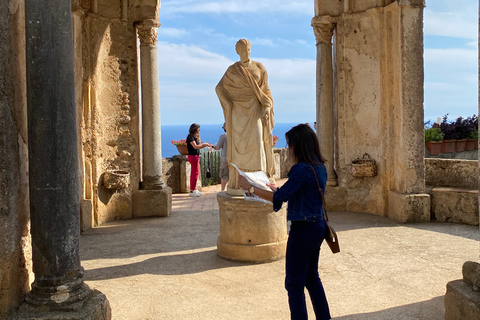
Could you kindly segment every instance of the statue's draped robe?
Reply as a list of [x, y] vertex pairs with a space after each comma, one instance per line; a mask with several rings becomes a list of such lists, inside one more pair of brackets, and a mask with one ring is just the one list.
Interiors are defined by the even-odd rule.
[[[242, 171], [265, 171], [269, 177], [273, 177], [275, 170], [273, 152], [272, 130], [274, 125], [273, 99], [268, 83], [268, 76], [262, 65], [260, 79], [255, 79], [248, 69], [242, 66], [239, 61], [229, 67], [216, 87], [216, 91], [223, 109], [226, 124], [228, 148], [227, 155], [227, 162], [236, 164]], [[237, 173], [230, 166], [229, 186], [237, 189]], [[267, 121], [262, 121], [266, 107], [270, 107]]]

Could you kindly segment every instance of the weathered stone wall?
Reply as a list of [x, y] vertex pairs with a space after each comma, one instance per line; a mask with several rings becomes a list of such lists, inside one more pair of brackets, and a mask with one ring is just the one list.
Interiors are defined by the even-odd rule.
[[[137, 57], [137, 38], [133, 20], [127, 18], [132, 16], [135, 9], [132, 2], [130, 7], [124, 9], [125, 1], [99, 1], [95, 8], [89, 7], [79, 13], [79, 17], [74, 20], [75, 42], [77, 105], [81, 135], [82, 155], [83, 197], [82, 215], [89, 215], [91, 219], [82, 218], [82, 220], [91, 220], [98, 224], [111, 220], [132, 218], [132, 192], [138, 189], [140, 167], [138, 62]], [[127, 188], [115, 189], [107, 189], [104, 185], [103, 180], [105, 171], [114, 169], [130, 172], [130, 183]]]
[[0, 319], [6, 318], [9, 313], [21, 303], [29, 289], [32, 269], [31, 262], [31, 245], [29, 227], [27, 141], [26, 102], [24, 5], [23, 0], [5, 0], [0, 2], [0, 66], [0, 164], [1, 168], [0, 173]]
[[470, 189], [478, 189], [478, 178], [479, 176], [478, 161], [472, 160], [457, 160], [433, 158], [425, 158], [425, 180], [427, 186], [442, 187], [452, 187]]
[[[335, 209], [386, 215], [403, 222], [428, 220], [429, 198], [425, 193], [424, 174], [423, 107], [423, 1], [380, 1], [372, 0], [350, 1], [346, 0], [337, 2], [316, 0], [316, 16], [312, 22], [331, 21], [335, 24], [333, 39], [333, 59], [335, 94], [334, 98], [335, 130], [334, 164], [338, 186], [327, 188], [326, 201]], [[366, 154], [375, 161], [378, 175], [370, 177], [357, 177], [352, 172], [352, 161], [362, 158]]]
[[[345, 14], [342, 20], [338, 22], [336, 29], [337, 93], [337, 129], [338, 141], [336, 169], [339, 186], [347, 188], [346, 210], [353, 211], [378, 213], [383, 214], [387, 208], [382, 192], [383, 187], [388, 185], [387, 180], [386, 159], [383, 155], [388, 151], [387, 143], [384, 139], [387, 119], [382, 102], [382, 77], [381, 68], [383, 56], [382, 39], [384, 35], [379, 25], [383, 16], [381, 12], [374, 10], [367, 12]], [[374, 177], [362, 178], [356, 178], [352, 176], [351, 162], [362, 157], [366, 153], [377, 162], [378, 175]]]
[[426, 179], [427, 189], [431, 197], [431, 215], [436, 221], [468, 224], [475, 225], [479, 225], [479, 201], [478, 178], [479, 174], [478, 161], [470, 160], [463, 160], [441, 159], [430, 158], [425, 160]]

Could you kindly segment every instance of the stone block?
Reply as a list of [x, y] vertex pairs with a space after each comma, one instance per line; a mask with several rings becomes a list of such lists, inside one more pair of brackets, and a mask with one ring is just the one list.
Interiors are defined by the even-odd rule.
[[473, 189], [478, 189], [478, 178], [479, 174], [478, 161], [470, 160], [458, 160], [450, 159], [430, 158], [425, 160], [425, 181], [426, 185], [437, 187], [453, 187]]
[[462, 267], [463, 281], [466, 283], [472, 286], [472, 288], [476, 291], [480, 291], [480, 264], [476, 262], [470, 261], [466, 261]]
[[246, 201], [243, 197], [237, 196], [231, 196], [224, 192], [220, 192], [217, 196], [219, 206], [220, 224], [220, 235], [217, 241], [217, 254], [222, 258], [229, 260], [241, 262], [250, 262], [259, 263], [273, 261], [285, 257], [287, 238], [286, 210], [283, 207], [279, 212], [274, 212], [271, 204], [255, 201]]
[[175, 156], [171, 158], [162, 158], [162, 179], [168, 187], [172, 188], [172, 193], [180, 193], [180, 169], [179, 171], [180, 160]]
[[97, 212], [96, 217], [98, 225], [108, 221], [117, 220], [132, 219], [132, 191], [130, 188], [112, 189], [108, 189], [104, 187], [102, 182], [97, 190], [98, 197], [97, 206]]
[[133, 217], [147, 217], [156, 216], [165, 217], [170, 215], [172, 211], [172, 188], [167, 187], [159, 190], [138, 190], [133, 193]]
[[402, 223], [413, 222], [430, 222], [430, 196], [427, 194], [404, 194], [394, 191], [390, 191], [388, 195], [388, 217], [394, 220]]
[[[185, 193], [189, 193], [190, 189], [190, 182], [191, 166], [188, 160], [187, 156], [178, 155], [174, 157], [176, 157], [180, 163], [179, 168], [180, 166], [180, 173], [179, 177], [180, 181], [179, 185], [180, 189], [180, 192]], [[201, 175], [200, 175], [197, 181], [197, 189], [201, 191], [202, 189]]]
[[80, 228], [81, 232], [85, 232], [93, 227], [93, 212], [92, 203], [90, 199], [83, 199], [81, 200], [80, 201]]
[[480, 292], [474, 291], [471, 285], [468, 284], [461, 280], [457, 280], [447, 283], [447, 290], [445, 296], [445, 320], [476, 320], [480, 319]]
[[437, 221], [444, 222], [461, 223], [471, 225], [479, 225], [479, 201], [478, 199], [479, 193], [478, 189], [445, 188], [439, 187], [432, 189], [431, 200], [431, 209]]
[[24, 303], [19, 309], [18, 313], [13, 316], [12, 320], [92, 320], [111, 320], [111, 308], [105, 295], [97, 290], [93, 290], [91, 296], [81, 303], [78, 303], [68, 311], [56, 310], [50, 310], [34, 306]]
[[347, 192], [345, 188], [338, 186], [330, 186], [326, 185], [325, 196], [326, 206], [327, 212], [334, 211], [345, 211], [347, 204], [346, 198], [347, 200]]

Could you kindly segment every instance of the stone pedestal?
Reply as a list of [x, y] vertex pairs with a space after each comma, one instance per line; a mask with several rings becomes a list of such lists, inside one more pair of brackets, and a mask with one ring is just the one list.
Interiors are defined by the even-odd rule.
[[476, 320], [480, 319], [480, 294], [479, 290], [480, 280], [480, 264], [469, 261], [464, 264], [463, 269], [463, 280], [458, 280], [452, 281], [447, 284], [447, 289], [445, 297], [445, 320]]
[[109, 303], [104, 294], [96, 290], [91, 292], [91, 296], [83, 302], [76, 305], [70, 305], [68, 309], [63, 309], [55, 310], [42, 308], [25, 303], [20, 307], [18, 313], [14, 315], [13, 320], [49, 320], [53, 319], [66, 320], [93, 320], [102, 319], [106, 320], [111, 319], [111, 309]]
[[[190, 189], [190, 184], [191, 166], [189, 162], [188, 161], [188, 157], [184, 155], [176, 155], [177, 159], [179, 159], [180, 163], [180, 191], [183, 193], [189, 193]], [[201, 175], [199, 175], [196, 186], [197, 190], [202, 191], [202, 184]]]
[[159, 190], [140, 190], [134, 191], [133, 196], [133, 217], [149, 217], [153, 216], [166, 217], [170, 215], [172, 210], [172, 190], [169, 186]]
[[430, 196], [427, 194], [404, 194], [394, 191], [390, 191], [388, 195], [388, 217], [394, 220], [402, 223], [415, 222], [430, 222]]
[[225, 192], [220, 192], [217, 196], [219, 206], [220, 224], [220, 235], [217, 241], [217, 254], [222, 258], [229, 260], [241, 262], [250, 262], [259, 263], [272, 261], [285, 257], [288, 234], [287, 236], [286, 208], [274, 213], [272, 204], [254, 201], [245, 201], [243, 197], [229, 195]]

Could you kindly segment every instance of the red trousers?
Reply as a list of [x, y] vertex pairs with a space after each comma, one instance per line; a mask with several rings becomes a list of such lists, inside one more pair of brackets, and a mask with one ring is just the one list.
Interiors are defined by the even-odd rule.
[[198, 155], [188, 155], [188, 160], [191, 166], [190, 185], [190, 189], [191, 191], [196, 190], [196, 186], [200, 171], [200, 166], [199, 162], [200, 156]]

